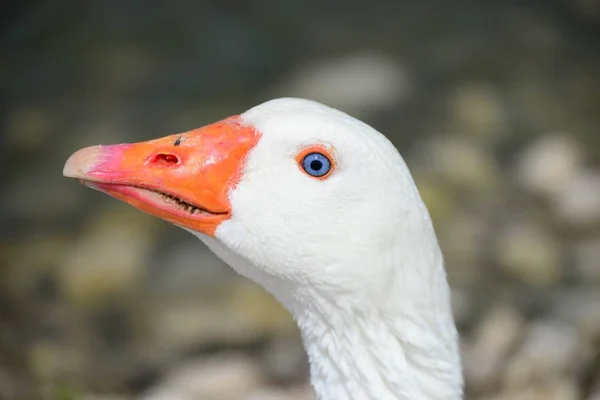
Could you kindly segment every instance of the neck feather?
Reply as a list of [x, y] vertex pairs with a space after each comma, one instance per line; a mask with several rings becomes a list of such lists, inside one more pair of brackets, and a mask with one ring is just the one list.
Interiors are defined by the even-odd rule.
[[[197, 235], [222, 259], [240, 273], [256, 281], [272, 293], [293, 315], [300, 329], [310, 363], [312, 384], [319, 400], [351, 400], [355, 399], [376, 400], [458, 400], [462, 398], [463, 379], [458, 344], [458, 336], [451, 311], [449, 287], [447, 283], [442, 257], [437, 244], [424, 253], [426, 257], [409, 260], [411, 265], [420, 265], [421, 269], [409, 268], [405, 259], [394, 269], [399, 272], [389, 283], [389, 287], [381, 295], [382, 301], [361, 301], [353, 297], [326, 297], [321, 293], [298, 291], [297, 287], [263, 272], [247, 260], [227, 248], [219, 241], [203, 235]], [[420, 272], [416, 274], [401, 273], [408, 270]]]
[[296, 315], [310, 363], [312, 383], [319, 400], [367, 399], [390, 400], [443, 399], [454, 400], [462, 398], [462, 374], [459, 357], [456, 331], [452, 319], [440, 314], [433, 326], [427, 320], [408, 315], [385, 314], [377, 310], [363, 312], [340, 309], [339, 304], [326, 306], [321, 303], [319, 311], [306, 309]]

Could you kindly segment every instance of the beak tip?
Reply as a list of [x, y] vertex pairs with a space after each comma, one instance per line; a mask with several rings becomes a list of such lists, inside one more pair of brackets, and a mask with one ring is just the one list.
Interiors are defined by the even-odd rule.
[[69, 178], [76, 178], [81, 175], [81, 173], [80, 169], [76, 167], [72, 163], [68, 162], [71, 160], [68, 160], [63, 169], [63, 176]]
[[85, 178], [94, 168], [98, 163], [104, 153], [102, 150], [101, 146], [91, 146], [79, 150], [72, 154], [65, 163], [63, 170], [63, 176], [70, 178]]

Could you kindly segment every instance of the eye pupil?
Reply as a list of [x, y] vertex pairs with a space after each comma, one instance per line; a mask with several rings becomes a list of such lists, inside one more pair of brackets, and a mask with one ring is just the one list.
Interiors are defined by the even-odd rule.
[[301, 166], [306, 173], [311, 176], [316, 177], [322, 177], [326, 175], [330, 172], [332, 168], [332, 164], [330, 159], [325, 155], [318, 152], [315, 152], [308, 154], [303, 158], [301, 162]]
[[323, 167], [323, 163], [321, 161], [317, 160], [312, 160], [310, 164], [310, 168], [314, 170], [319, 170]]

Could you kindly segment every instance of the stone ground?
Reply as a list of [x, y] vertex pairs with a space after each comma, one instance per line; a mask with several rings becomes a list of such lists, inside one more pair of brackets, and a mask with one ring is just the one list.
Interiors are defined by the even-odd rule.
[[360, 117], [386, 134], [404, 154], [433, 217], [445, 256], [462, 343], [468, 400], [600, 400], [600, 83], [600, 3], [594, 0], [533, 2], [501, 1], [382, 1], [338, 3], [331, 1], [167, 2], [62, 1], [7, 2], [0, 40], [0, 86], [4, 94], [0, 154], [0, 399], [199, 399], [244, 400], [310, 399], [306, 359], [292, 320], [267, 293], [229, 270], [190, 235], [62, 178], [62, 165], [70, 153], [85, 145], [143, 140], [200, 126], [276, 96], [301, 96], [323, 101]]

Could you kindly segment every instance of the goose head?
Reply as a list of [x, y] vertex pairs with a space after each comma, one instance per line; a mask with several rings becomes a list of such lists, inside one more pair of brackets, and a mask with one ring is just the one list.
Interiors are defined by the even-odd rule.
[[[313, 101], [286, 98], [269, 101], [240, 114], [198, 129], [141, 143], [85, 147], [72, 155], [64, 166], [64, 175], [183, 228], [198, 236], [214, 253], [242, 275], [254, 280], [275, 296], [297, 319], [311, 363], [312, 383], [321, 399], [372, 398], [382, 399], [459, 398], [463, 393], [456, 339], [442, 257], [430, 218], [403, 158], [385, 136], [368, 125], [339, 111]], [[362, 368], [353, 365], [357, 358], [364, 360]]]

